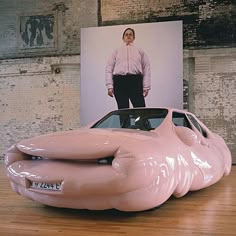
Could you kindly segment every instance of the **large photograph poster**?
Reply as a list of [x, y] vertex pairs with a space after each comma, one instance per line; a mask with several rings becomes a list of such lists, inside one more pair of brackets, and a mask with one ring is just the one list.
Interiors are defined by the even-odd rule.
[[142, 24], [97, 27], [85, 28], [81, 29], [81, 92], [80, 103], [81, 111], [80, 115], [81, 125], [83, 126], [100, 118], [110, 111], [117, 109], [117, 104], [115, 98], [108, 97], [105, 79], [105, 70], [107, 62], [112, 52], [123, 44], [122, 36], [125, 29], [129, 27], [135, 30], [135, 38], [134, 45], [143, 49], [148, 56], [151, 67], [151, 89], [148, 95], [145, 99], [146, 107], [163, 107], [165, 106], [183, 109], [183, 50], [182, 27], [182, 21], [171, 21], [169, 22], [148, 23]]

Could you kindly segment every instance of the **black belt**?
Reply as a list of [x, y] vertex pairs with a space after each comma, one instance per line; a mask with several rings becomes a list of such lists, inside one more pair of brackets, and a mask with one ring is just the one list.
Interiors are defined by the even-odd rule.
[[130, 73], [123, 75], [118, 74], [114, 75], [113, 74], [113, 78], [128, 78], [126, 77], [131, 78], [136, 78], [134, 77], [139, 78], [143, 76], [142, 74], [128, 74]]

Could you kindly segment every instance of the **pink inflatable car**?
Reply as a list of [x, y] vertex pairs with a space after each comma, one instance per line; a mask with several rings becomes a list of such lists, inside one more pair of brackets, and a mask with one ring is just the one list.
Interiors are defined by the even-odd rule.
[[49, 134], [21, 141], [9, 149], [5, 159], [6, 171], [13, 190], [23, 196], [46, 205], [69, 208], [84, 209], [94, 209], [99, 210], [113, 208], [124, 211], [140, 211], [156, 207], [167, 201], [172, 194], [177, 197], [182, 197], [189, 191], [195, 191], [212, 185], [230, 173], [232, 161], [230, 152], [222, 138], [211, 131], [191, 113], [185, 111], [167, 108], [137, 108], [113, 111], [100, 120], [89, 127], [76, 130]]

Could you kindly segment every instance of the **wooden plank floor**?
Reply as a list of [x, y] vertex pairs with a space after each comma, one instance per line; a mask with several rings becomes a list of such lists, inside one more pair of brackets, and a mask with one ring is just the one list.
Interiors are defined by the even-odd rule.
[[178, 199], [172, 197], [164, 204], [160, 207], [152, 210], [135, 213], [126, 213], [113, 210], [101, 211], [96, 211], [65, 209], [47, 207], [40, 204], [24, 198], [12, 192], [4, 172], [3, 163], [0, 163], [0, 235], [5, 236], [11, 235], [32, 236], [36, 235], [41, 236], [48, 235], [66, 236], [77, 235], [81, 236], [88, 235], [94, 236], [101, 235], [107, 236], [114, 235], [156, 236], [160, 235], [164, 236], [193, 235], [211, 235], [215, 236], [236, 235], [236, 166], [232, 166], [232, 172], [228, 177], [224, 177], [221, 181], [214, 185], [205, 189], [196, 192], [190, 193], [183, 197]]

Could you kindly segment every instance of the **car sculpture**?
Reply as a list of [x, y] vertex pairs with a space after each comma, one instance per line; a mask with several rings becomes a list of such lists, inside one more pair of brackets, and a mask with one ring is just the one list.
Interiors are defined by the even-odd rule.
[[186, 111], [169, 108], [134, 108], [113, 111], [91, 125], [76, 130], [59, 132], [43, 135], [21, 141], [11, 147], [6, 154], [5, 161], [6, 172], [13, 190], [23, 196], [46, 205], [67, 208], [100, 210], [109, 209], [117, 209], [123, 211], [141, 211], [157, 207], [164, 203], [172, 194], [176, 197], [182, 197], [189, 191], [193, 191], [208, 187], [230, 173], [232, 163], [231, 154], [224, 141], [220, 136], [212, 132], [193, 114]]

